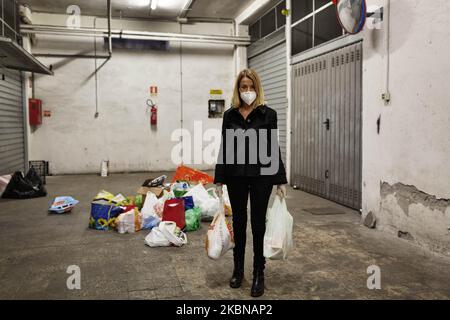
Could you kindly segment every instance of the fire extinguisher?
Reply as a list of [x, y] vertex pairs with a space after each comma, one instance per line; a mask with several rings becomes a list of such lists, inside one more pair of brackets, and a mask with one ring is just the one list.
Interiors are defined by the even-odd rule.
[[153, 102], [154, 101], [150, 100], [151, 99], [147, 100], [147, 104], [150, 108], [150, 114], [151, 112], [150, 118], [150, 122], [152, 126], [158, 125], [157, 124], [157, 107]]

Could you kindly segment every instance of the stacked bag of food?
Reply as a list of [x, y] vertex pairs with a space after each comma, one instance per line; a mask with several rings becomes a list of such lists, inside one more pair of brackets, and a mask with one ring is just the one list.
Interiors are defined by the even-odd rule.
[[200, 229], [202, 221], [211, 221], [222, 207], [224, 215], [230, 217], [232, 213], [226, 189], [224, 187], [224, 206], [220, 207], [220, 201], [213, 188], [207, 190], [203, 183], [211, 182], [207, 175], [184, 166], [177, 174], [179, 178], [186, 178], [186, 180], [176, 180], [171, 183], [164, 184], [166, 176], [146, 180], [137, 191], [135, 196], [124, 196], [120, 194], [115, 195], [107, 191], [103, 190], [96, 195], [91, 204], [89, 228], [105, 231], [110, 230], [115, 230], [120, 234], [137, 232], [143, 230], [150, 230], [150, 233], [146, 239], [146, 243], [150, 246], [181, 246], [187, 242], [186, 232], [193, 232]]

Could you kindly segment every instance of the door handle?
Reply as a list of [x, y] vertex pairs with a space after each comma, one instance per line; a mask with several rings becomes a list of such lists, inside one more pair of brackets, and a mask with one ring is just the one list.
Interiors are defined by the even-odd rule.
[[331, 124], [330, 119], [328, 119], [324, 122], [322, 123], [326, 125], [326, 129], [329, 130], [330, 130], [330, 122]]

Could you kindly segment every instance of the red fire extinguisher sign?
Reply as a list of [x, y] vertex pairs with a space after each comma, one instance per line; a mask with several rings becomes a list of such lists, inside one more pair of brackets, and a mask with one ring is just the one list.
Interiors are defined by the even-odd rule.
[[150, 93], [152, 97], [156, 97], [158, 94], [158, 87], [156, 86], [151, 86], [150, 89]]

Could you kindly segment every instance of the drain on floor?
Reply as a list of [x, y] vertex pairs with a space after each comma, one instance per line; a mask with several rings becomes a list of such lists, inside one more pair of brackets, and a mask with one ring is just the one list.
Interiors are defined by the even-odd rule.
[[345, 212], [344, 212], [332, 207], [323, 207], [319, 208], [308, 208], [302, 209], [305, 211], [314, 215], [334, 215], [345, 214]]

